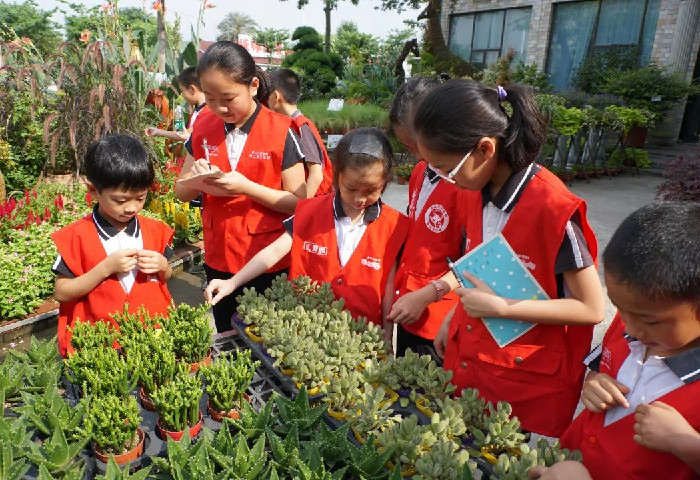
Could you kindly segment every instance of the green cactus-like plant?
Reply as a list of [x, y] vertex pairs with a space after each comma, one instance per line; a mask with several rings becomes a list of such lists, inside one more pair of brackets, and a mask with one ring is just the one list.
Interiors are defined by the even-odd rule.
[[213, 332], [207, 313], [209, 305], [205, 304], [195, 307], [182, 303], [176, 307], [171, 305], [168, 309], [167, 316], [158, 320], [162, 323], [164, 333], [171, 337], [173, 342], [173, 348], [178, 359], [188, 363], [201, 362], [209, 354], [211, 347], [211, 336]]
[[102, 347], [106, 347], [111, 348], [117, 336], [117, 332], [111, 323], [100, 321], [94, 323], [78, 321], [68, 330], [72, 333], [71, 340], [71, 344], [75, 350], [90, 349], [96, 349]]
[[278, 433], [286, 436], [292, 429], [296, 429], [302, 439], [307, 439], [312, 437], [315, 430], [321, 420], [326, 408], [325, 404], [323, 404], [312, 407], [309, 403], [307, 392], [305, 386], [302, 386], [294, 400], [289, 400], [278, 394], [275, 394], [274, 401], [277, 407], [279, 424], [273, 429]]
[[198, 423], [200, 414], [199, 406], [203, 391], [200, 377], [198, 373], [194, 375], [189, 375], [189, 366], [185, 364], [179, 364], [178, 370], [173, 380], [157, 387], [150, 395], [158, 414], [161, 425], [164, 429], [171, 431], [186, 431]]
[[137, 431], [142, 420], [139, 407], [135, 398], [131, 396], [123, 398], [112, 395], [106, 395], [93, 398], [90, 408], [85, 418], [85, 430], [99, 448], [102, 453], [118, 455], [135, 448], [139, 439], [137, 435]]
[[214, 409], [221, 412], [227, 412], [233, 409], [240, 409], [245, 400], [244, 395], [252, 381], [256, 370], [261, 363], [257, 361], [251, 361], [251, 350], [239, 350], [236, 354], [230, 353], [221, 354], [210, 366], [201, 366], [200, 371], [206, 382], [206, 391]]

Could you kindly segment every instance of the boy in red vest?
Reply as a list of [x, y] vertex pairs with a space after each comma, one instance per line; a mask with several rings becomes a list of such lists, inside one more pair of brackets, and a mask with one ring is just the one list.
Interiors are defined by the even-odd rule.
[[586, 360], [591, 370], [585, 381], [581, 398], [585, 409], [561, 437], [561, 444], [566, 448], [582, 450], [584, 464], [594, 479], [640, 479], [663, 478], [667, 480], [697, 479], [700, 468], [700, 411], [696, 406], [700, 394], [700, 260], [700, 204], [652, 204], [639, 210], [624, 220], [611, 239], [603, 255], [605, 278], [610, 299], [619, 310], [602, 343]]
[[304, 160], [307, 174], [306, 186], [307, 198], [323, 195], [333, 190], [333, 174], [332, 163], [325, 148], [321, 137], [316, 127], [312, 121], [303, 115], [297, 106], [301, 93], [301, 86], [299, 77], [290, 69], [276, 69], [269, 74], [273, 91], [268, 99], [268, 107], [276, 112], [292, 118], [292, 125], [300, 137], [301, 149], [305, 156]]
[[57, 274], [54, 297], [60, 303], [58, 327], [59, 350], [64, 357], [73, 350], [70, 345], [70, 330], [76, 321], [113, 322], [110, 314], [122, 310], [127, 303], [131, 313], [136, 313], [142, 305], [152, 314], [165, 314], [172, 299], [165, 283], [172, 273], [167, 258], [173, 253], [170, 247], [174, 229], [159, 221], [137, 215], [144, 206], [148, 192], [154, 180], [154, 168], [146, 150], [136, 138], [123, 135], [110, 135], [93, 142], [86, 153], [84, 167], [90, 195], [98, 201], [91, 213], [56, 232], [52, 236], [59, 254], [52, 270]]

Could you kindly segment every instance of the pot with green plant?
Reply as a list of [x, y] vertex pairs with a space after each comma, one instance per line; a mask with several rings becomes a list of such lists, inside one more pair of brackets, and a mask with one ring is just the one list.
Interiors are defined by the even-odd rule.
[[398, 184], [403, 185], [410, 179], [413, 170], [416, 164], [410, 163], [402, 163], [404, 164], [397, 165], [394, 169], [397, 179]]
[[171, 438], [178, 441], [186, 430], [193, 439], [200, 431], [202, 423], [202, 414], [198, 407], [203, 393], [201, 381], [198, 372], [191, 376], [188, 365], [180, 363], [175, 378], [165, 384], [157, 386], [151, 394], [151, 398], [158, 414], [157, 427], [162, 439]]
[[344, 412], [349, 409], [353, 408], [356, 404], [357, 398], [361, 396], [360, 386], [362, 375], [358, 370], [351, 370], [345, 375], [332, 378], [327, 386], [324, 387], [323, 392], [325, 395], [324, 399], [328, 404], [327, 412], [333, 418], [340, 420], [345, 420], [346, 416]]
[[356, 405], [352, 408], [346, 409], [344, 413], [354, 435], [360, 443], [364, 442], [368, 435], [372, 435], [377, 434], [390, 427], [394, 424], [401, 421], [401, 416], [394, 413], [385, 400], [386, 392], [381, 386], [376, 389], [371, 385], [366, 383], [363, 387], [361, 394], [357, 399]]
[[477, 465], [473, 462], [469, 462], [469, 453], [465, 450], [459, 449], [457, 444], [452, 441], [442, 438], [440, 438], [425, 454], [416, 460], [415, 464], [416, 474], [413, 478], [415, 480], [473, 480], [476, 470]]
[[143, 454], [145, 436], [144, 432], [139, 426], [142, 420], [136, 399], [131, 396], [121, 398], [114, 395], [108, 395], [94, 398], [85, 419], [85, 430], [89, 436], [93, 438], [95, 446], [95, 455], [98, 460], [106, 463], [112, 456], [118, 465], [123, 465], [139, 458]]
[[211, 360], [211, 336], [213, 332], [207, 313], [209, 305], [205, 304], [195, 307], [182, 303], [176, 307], [171, 305], [168, 309], [167, 317], [162, 318], [163, 333], [172, 338], [174, 351], [178, 360], [189, 364], [191, 371], [196, 371], [200, 364], [209, 364]]
[[174, 378], [178, 368], [178, 363], [172, 347], [172, 341], [170, 337], [163, 334], [156, 330], [150, 330], [143, 338], [141, 343], [135, 345], [130, 350], [127, 360], [138, 377], [141, 385], [139, 392], [139, 397], [144, 408], [153, 412], [156, 408], [150, 398], [150, 393], [154, 391], [157, 387], [166, 383]]
[[244, 403], [249, 401], [246, 391], [250, 385], [260, 362], [251, 360], [251, 350], [238, 350], [235, 355], [231, 353], [222, 353], [213, 364], [200, 366], [200, 370], [206, 382], [206, 392], [209, 398], [207, 406], [209, 414], [214, 421], [221, 422], [224, 417], [239, 418], [239, 413]]
[[488, 415], [485, 420], [484, 431], [477, 429], [472, 429], [471, 432], [475, 438], [474, 442], [474, 446], [480, 449], [482, 456], [488, 461], [496, 464], [498, 456], [502, 453], [509, 452], [517, 456], [520, 452], [519, 447], [525, 440], [525, 435], [521, 432], [520, 423], [517, 417], [511, 417], [512, 411], [512, 406], [507, 402], [500, 402], [499, 400], [495, 409], [491, 403], [487, 405], [488, 411]]
[[401, 469], [403, 477], [411, 476], [416, 473], [415, 464], [416, 460], [429, 450], [436, 440], [435, 436], [430, 431], [430, 427], [419, 425], [417, 415], [412, 415], [378, 433], [376, 438], [379, 450], [383, 451], [389, 447], [393, 448], [393, 453], [391, 459], [393, 464]]

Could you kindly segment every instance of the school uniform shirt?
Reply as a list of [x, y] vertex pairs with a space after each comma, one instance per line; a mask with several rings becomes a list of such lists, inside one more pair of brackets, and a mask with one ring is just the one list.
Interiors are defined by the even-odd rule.
[[343, 210], [339, 195], [328, 194], [298, 202], [294, 216], [284, 223], [293, 240], [291, 254], [290, 278], [306, 275], [319, 282], [330, 282], [336, 297], [345, 299], [345, 307], [354, 317], [363, 316], [372, 322], [382, 325], [382, 303], [389, 273], [393, 267], [408, 230], [408, 218], [380, 201], [366, 208], [363, 217], [354, 226]]
[[[461, 306], [456, 309], [449, 331], [444, 366], [454, 372], [453, 381], [460, 391], [464, 387], [477, 388], [485, 399], [494, 403], [500, 400], [511, 402], [514, 415], [519, 418], [524, 429], [548, 436], [558, 437], [571, 422], [580, 394], [585, 371], [582, 361], [589, 352], [593, 326], [563, 326], [539, 324], [508, 345], [500, 349], [481, 319], [469, 317]], [[495, 197], [491, 199], [487, 185], [481, 192], [464, 192], [463, 205], [467, 235], [465, 248], [467, 252], [500, 231], [551, 299], [567, 296], [563, 280], [564, 272], [593, 265], [597, 256], [597, 241], [587, 221], [585, 202], [570, 192], [557, 177], [538, 165], [532, 164], [518, 172], [513, 173]]]
[[[201, 113], [191, 136], [191, 155], [195, 158], [206, 158], [203, 144], [207, 140], [210, 163], [225, 172], [237, 171], [254, 182], [274, 189], [283, 190], [281, 172], [304, 159], [296, 135], [291, 127], [291, 119], [271, 111], [258, 103], [255, 111], [240, 129], [226, 123], [211, 111]], [[223, 272], [236, 273], [257, 253], [275, 240], [284, 230], [282, 222], [288, 215], [271, 209], [243, 195], [229, 196], [214, 196], [203, 192], [202, 218], [205, 254], [205, 262], [209, 267]], [[288, 267], [290, 258], [286, 256], [267, 272], [275, 272]]]
[[333, 191], [333, 172], [332, 163], [324, 146], [321, 136], [313, 122], [301, 113], [300, 110], [296, 110], [291, 116], [293, 121], [293, 126], [296, 132], [300, 137], [302, 150], [305, 156], [306, 175], [308, 179], [308, 169], [307, 165], [313, 163], [322, 165], [323, 171], [323, 179], [317, 190], [315, 196], [320, 196]]
[[[395, 279], [397, 298], [426, 286], [431, 280], [438, 279], [448, 272], [447, 257], [455, 260], [460, 257], [463, 250], [463, 244], [460, 240], [464, 234], [458, 211], [462, 191], [458, 187], [442, 180], [423, 160], [413, 170], [409, 183], [409, 199], [408, 216], [410, 220], [409, 230]], [[434, 339], [444, 318], [458, 302], [458, 296], [450, 291], [441, 300], [431, 303], [423, 312], [416, 322], [401, 325], [408, 332], [426, 339]]]
[[595, 413], [585, 410], [577, 417], [561, 438], [562, 447], [581, 450], [584, 464], [594, 480], [613, 479], [643, 480], [657, 478], [668, 480], [689, 480], [699, 478], [694, 471], [672, 454], [655, 451], [639, 445], [633, 440], [635, 419], [634, 410], [640, 403], [650, 403], [657, 400], [674, 407], [694, 429], [700, 430], [700, 410], [696, 407], [700, 393], [700, 346], [667, 358], [651, 356], [644, 361], [646, 349], [640, 342], [625, 333], [624, 325], [618, 313], [607, 331], [602, 344], [591, 355], [589, 365], [591, 369], [609, 375], [630, 388], [630, 393], [625, 395], [632, 408], [616, 407], [604, 413]]
[[[172, 228], [159, 221], [139, 216], [134, 217], [121, 232], [101, 216], [96, 205], [92, 213], [52, 234], [59, 255], [52, 269], [56, 273], [71, 278], [78, 277], [90, 271], [109, 255], [121, 249], [141, 248], [162, 253], [167, 258], [173, 255], [170, 246], [174, 232]], [[172, 300], [165, 283], [161, 282], [158, 274], [144, 274], [136, 266], [132, 271], [124, 274], [113, 274], [85, 296], [68, 302], [61, 302], [59, 309], [58, 332], [59, 349], [63, 357], [73, 350], [70, 344], [71, 332], [67, 331], [79, 320], [92, 322], [103, 321], [110, 322], [117, 326], [110, 315], [128, 305], [130, 313], [137, 313], [142, 306], [152, 315], [165, 314]]]

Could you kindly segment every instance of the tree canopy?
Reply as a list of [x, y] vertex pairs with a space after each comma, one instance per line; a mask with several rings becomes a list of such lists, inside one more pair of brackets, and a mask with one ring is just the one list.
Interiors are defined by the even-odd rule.
[[258, 25], [253, 18], [246, 14], [238, 12], [229, 12], [218, 25], [217, 27], [220, 33], [216, 40], [220, 41], [229, 40], [234, 42], [238, 42], [240, 34], [254, 34], [258, 27]]
[[376, 37], [367, 33], [361, 33], [355, 23], [350, 21], [344, 21], [339, 26], [333, 39], [332, 44], [334, 51], [346, 60], [352, 60], [358, 62], [364, 63], [367, 59], [377, 55], [379, 51], [379, 43]]
[[34, 0], [29, 0], [17, 4], [0, 1], [0, 40], [6, 42], [14, 40], [15, 35], [20, 38], [25, 37], [30, 39], [38, 51], [44, 56], [53, 53], [62, 41], [57, 24], [50, 19], [55, 10], [44, 11], [39, 8]]
[[266, 29], [260, 29], [255, 32], [253, 36], [253, 41], [265, 49], [269, 57], [269, 63], [272, 64], [272, 57], [275, 51], [280, 47], [283, 51], [286, 47], [286, 43], [289, 38], [289, 32], [284, 29], [264, 28]]
[[306, 98], [318, 97], [329, 93], [336, 85], [337, 77], [342, 75], [343, 69], [343, 61], [339, 54], [331, 53], [324, 53], [321, 38], [316, 29], [306, 26], [296, 28], [291, 39], [296, 42], [293, 47], [294, 53], [284, 59], [283, 66], [287, 68], [292, 68], [302, 75], [302, 95]]

